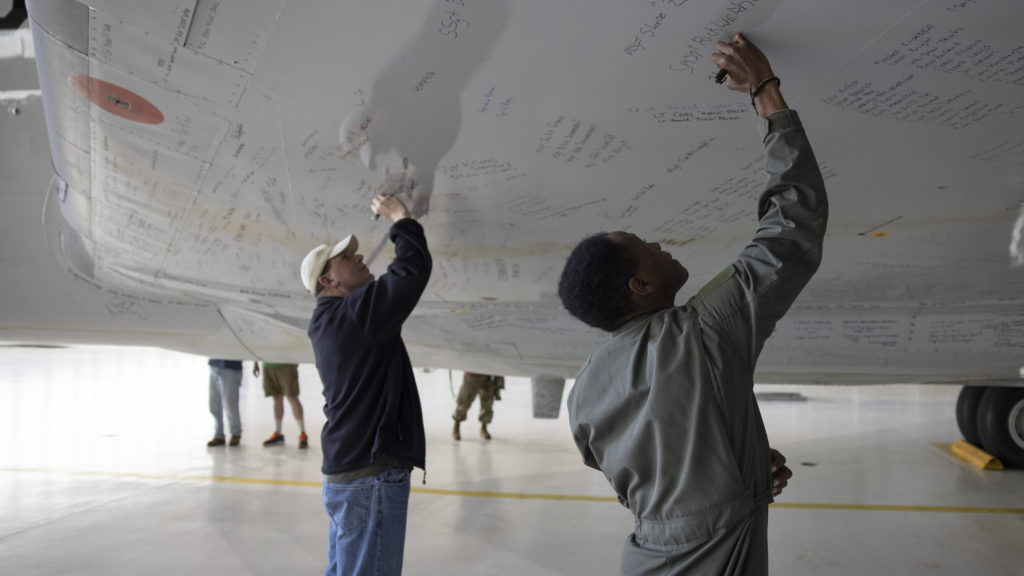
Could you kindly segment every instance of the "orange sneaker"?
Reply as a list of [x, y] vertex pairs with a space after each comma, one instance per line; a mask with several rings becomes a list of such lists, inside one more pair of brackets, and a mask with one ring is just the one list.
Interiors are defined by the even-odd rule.
[[299, 438], [299, 449], [308, 449], [308, 437], [306, 433], [302, 431]]
[[284, 443], [285, 439], [284, 435], [281, 434], [275, 431], [268, 439], [263, 442], [263, 446], [267, 447]]

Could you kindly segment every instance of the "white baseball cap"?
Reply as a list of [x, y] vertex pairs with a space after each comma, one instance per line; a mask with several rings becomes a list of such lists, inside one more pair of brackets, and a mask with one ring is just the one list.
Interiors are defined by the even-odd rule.
[[358, 241], [355, 235], [349, 235], [333, 246], [322, 244], [311, 250], [304, 258], [301, 265], [301, 279], [305, 287], [311, 294], [315, 294], [319, 278], [324, 272], [328, 261], [341, 253], [352, 254], [358, 250]]

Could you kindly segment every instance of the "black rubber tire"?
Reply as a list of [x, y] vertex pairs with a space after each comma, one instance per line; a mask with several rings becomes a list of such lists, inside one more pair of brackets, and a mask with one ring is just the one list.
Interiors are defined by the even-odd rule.
[[956, 419], [961, 433], [966, 441], [981, 448], [981, 441], [978, 429], [978, 406], [982, 397], [989, 388], [984, 386], [964, 386], [958, 397], [956, 407]]
[[978, 429], [983, 449], [989, 453], [999, 458], [1007, 467], [1024, 468], [1024, 388], [1000, 387], [990, 387], [981, 400], [978, 407]]

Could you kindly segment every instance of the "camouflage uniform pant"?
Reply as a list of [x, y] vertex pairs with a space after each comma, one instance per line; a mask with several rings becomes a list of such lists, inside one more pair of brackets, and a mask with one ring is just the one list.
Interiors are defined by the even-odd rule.
[[452, 418], [458, 422], [465, 421], [467, 417], [467, 412], [474, 399], [479, 395], [480, 401], [480, 408], [479, 421], [483, 424], [489, 424], [493, 417], [493, 403], [499, 389], [504, 387], [504, 377], [476, 374], [468, 372], [464, 374], [463, 381], [456, 400], [456, 407]]

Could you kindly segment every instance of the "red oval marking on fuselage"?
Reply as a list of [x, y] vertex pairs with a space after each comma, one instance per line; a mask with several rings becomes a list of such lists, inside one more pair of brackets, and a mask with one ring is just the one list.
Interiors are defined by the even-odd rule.
[[85, 75], [71, 77], [72, 83], [77, 90], [94, 104], [106, 111], [125, 119], [146, 124], [160, 124], [165, 120], [161, 111], [153, 104], [138, 94], [117, 85]]

